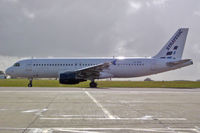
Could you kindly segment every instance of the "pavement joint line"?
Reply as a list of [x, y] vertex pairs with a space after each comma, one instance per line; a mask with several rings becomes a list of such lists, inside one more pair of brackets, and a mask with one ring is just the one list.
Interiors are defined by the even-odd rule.
[[[31, 127], [32, 124], [36, 122], [35, 121], [39, 118], [41, 114], [39, 115], [35, 115], [37, 116], [33, 119], [34, 120], [30, 122], [26, 128], [26, 129], [23, 130], [22, 133], [25, 133], [29, 127]], [[45, 109], [49, 110], [48, 109], [50, 105], [51, 104], [52, 104], [55, 99], [56, 99], [58, 95], [54, 96], [52, 100], [49, 102], [45, 108]], [[34, 133], [39, 133], [37, 132], [33, 132]], [[41, 113], [42, 113], [42, 112], [41, 111]], [[32, 132], [31, 132], [31, 133], [32, 133]]]
[[99, 103], [88, 91], [85, 91], [85, 95], [86, 93], [88, 97], [95, 103], [96, 103], [97, 106], [101, 108], [104, 113], [106, 114], [109, 119], [115, 119], [117, 118], [113, 116], [107, 109], [102, 106], [103, 105]]
[[[135, 90], [125, 91], [117, 91], [113, 90], [112, 92], [112, 90], [108, 91], [98, 91], [92, 90], [89, 92], [93, 92], [108, 93], [113, 93], [128, 94], [126, 93], [131, 94], [161, 94], [159, 93], [164, 94], [168, 94], [166, 93], [175, 94], [188, 94], [192, 93], [199, 94], [200, 92], [198, 91], [187, 91], [189, 92], [179, 91], [175, 92], [171, 91], [139, 91]], [[17, 90], [12, 91], [8, 91], [4, 90], [6, 91], [2, 90], [2, 92], [0, 89], [0, 93], [8, 93], [12, 92], [17, 93], [21, 93], [23, 92], [28, 93], [32, 92], [30, 93], [48, 93], [46, 92], [52, 93], [50, 92], [56, 93], [54, 92], [59, 93], [63, 93], [67, 92], [76, 93], [84, 92], [85, 90], [72, 91], [70, 90], [61, 91], [57, 90], [53, 91], [48, 90], [44, 91], [27, 91], [29, 90], [25, 91], [23, 90], [22, 92], [21, 90], [15, 91]]]
[[[45, 120], [113, 120], [110, 118], [59, 118], [53, 117], [54, 118], [47, 117], [49, 118], [45, 117], [41, 117], [40, 119]], [[115, 118], [115, 120], [138, 120], [149, 121], [153, 121], [156, 119], [154, 118], [152, 119], [137, 118]], [[157, 119], [156, 120], [171, 121], [186, 121], [186, 119], [184, 118], [156, 118]]]

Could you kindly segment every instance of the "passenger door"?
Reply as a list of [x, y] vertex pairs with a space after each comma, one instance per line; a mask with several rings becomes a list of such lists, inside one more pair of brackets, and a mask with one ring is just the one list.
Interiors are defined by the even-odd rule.
[[25, 64], [25, 70], [26, 74], [28, 77], [32, 77], [32, 61], [33, 60], [29, 61]]

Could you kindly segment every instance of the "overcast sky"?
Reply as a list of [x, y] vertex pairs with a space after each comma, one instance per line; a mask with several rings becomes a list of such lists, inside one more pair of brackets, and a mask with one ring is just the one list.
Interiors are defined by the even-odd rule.
[[[183, 57], [193, 59], [194, 65], [182, 69], [169, 72], [162, 74], [158, 74], [150, 77], [156, 80], [179, 80], [177, 79], [193, 80], [200, 79], [200, 65], [199, 61], [200, 53], [200, 0], [0, 0], [0, 70], [6, 70], [4, 69], [19, 59], [26, 57], [96, 57], [119, 56], [134, 56], [132, 57], [152, 56], [156, 54], [170, 38], [179, 27], [188, 27], [190, 28]], [[145, 79], [144, 78], [136, 78], [136, 80]]]

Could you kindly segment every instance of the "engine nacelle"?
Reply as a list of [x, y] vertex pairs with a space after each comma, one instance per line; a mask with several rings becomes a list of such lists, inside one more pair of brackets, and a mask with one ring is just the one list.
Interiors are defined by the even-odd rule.
[[76, 73], [74, 72], [64, 72], [66, 73], [61, 73], [59, 77], [59, 83], [62, 84], [77, 84], [81, 82], [85, 81], [87, 80], [81, 79], [76, 79]]

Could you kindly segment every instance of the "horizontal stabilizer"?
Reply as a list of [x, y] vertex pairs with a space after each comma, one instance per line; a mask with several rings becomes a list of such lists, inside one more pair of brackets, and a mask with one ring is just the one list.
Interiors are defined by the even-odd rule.
[[186, 63], [190, 63], [193, 64], [192, 60], [190, 59], [185, 59], [183, 60], [176, 61], [168, 62], [166, 64], [167, 66], [172, 67]]

